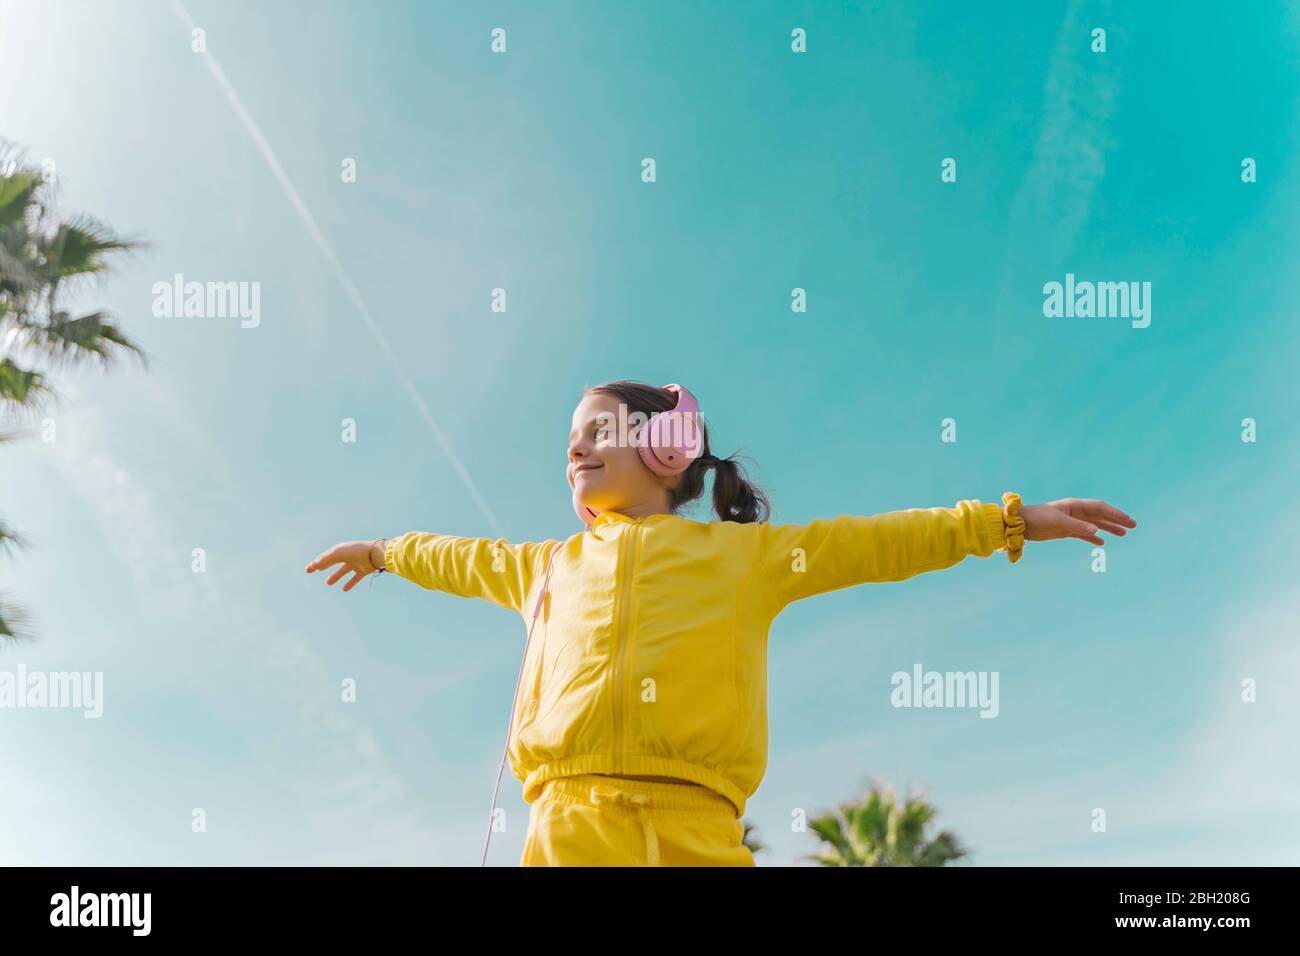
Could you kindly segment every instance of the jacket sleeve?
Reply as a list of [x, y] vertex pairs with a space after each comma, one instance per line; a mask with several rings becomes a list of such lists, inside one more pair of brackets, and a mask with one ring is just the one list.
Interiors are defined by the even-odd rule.
[[760, 525], [760, 560], [778, 610], [793, 601], [863, 583], [900, 581], [920, 573], [950, 567], [970, 555], [985, 557], [1007, 546], [1006, 525], [1000, 505], [972, 500], [959, 501], [954, 508], [910, 509], [868, 516], [841, 516], [804, 524]]
[[513, 544], [502, 539], [471, 538], [413, 531], [388, 540], [384, 556], [387, 570], [423, 587], [470, 598], [483, 598], [511, 610], [520, 611], [534, 582], [544, 573], [554, 548], [560, 545], [560, 541], [530, 542]]

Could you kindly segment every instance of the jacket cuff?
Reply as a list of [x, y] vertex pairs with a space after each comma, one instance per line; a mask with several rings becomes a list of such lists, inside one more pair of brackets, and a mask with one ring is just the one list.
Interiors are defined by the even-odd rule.
[[980, 507], [983, 515], [990, 545], [987, 553], [991, 554], [1006, 547], [1006, 527], [1001, 506], [995, 503], [981, 503]]
[[391, 573], [397, 574], [396, 565], [396, 543], [406, 535], [402, 534], [395, 538], [389, 538], [386, 543], [384, 553], [384, 566], [387, 571]]

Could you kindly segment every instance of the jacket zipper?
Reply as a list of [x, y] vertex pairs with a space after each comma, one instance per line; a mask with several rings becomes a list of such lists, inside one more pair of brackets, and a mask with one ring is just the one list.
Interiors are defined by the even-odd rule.
[[620, 564], [623, 572], [621, 592], [619, 596], [619, 607], [613, 675], [614, 685], [614, 774], [623, 773], [623, 655], [627, 634], [627, 621], [629, 613], [635, 546], [640, 530], [640, 526], [633, 526], [624, 536], [621, 549], [627, 555], [620, 554]]

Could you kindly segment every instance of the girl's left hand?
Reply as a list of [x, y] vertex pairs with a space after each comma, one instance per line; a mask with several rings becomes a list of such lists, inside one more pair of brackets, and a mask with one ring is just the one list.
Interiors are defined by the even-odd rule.
[[1100, 500], [1078, 499], [1071, 498], [1057, 500], [1041, 505], [1023, 506], [1020, 513], [1025, 522], [1025, 539], [1031, 541], [1041, 541], [1072, 537], [1102, 546], [1106, 543], [1098, 535], [1099, 528], [1117, 536], [1124, 536], [1127, 529], [1136, 528], [1136, 521], [1120, 510]]

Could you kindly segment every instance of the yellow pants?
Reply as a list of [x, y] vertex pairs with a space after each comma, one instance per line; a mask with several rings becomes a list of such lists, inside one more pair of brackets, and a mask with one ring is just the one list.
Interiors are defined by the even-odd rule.
[[742, 842], [743, 826], [732, 803], [724, 796], [703, 787], [663, 782], [630, 780], [592, 774], [547, 780], [529, 812], [529, 826], [520, 865], [526, 866], [755, 866], [752, 853]]

